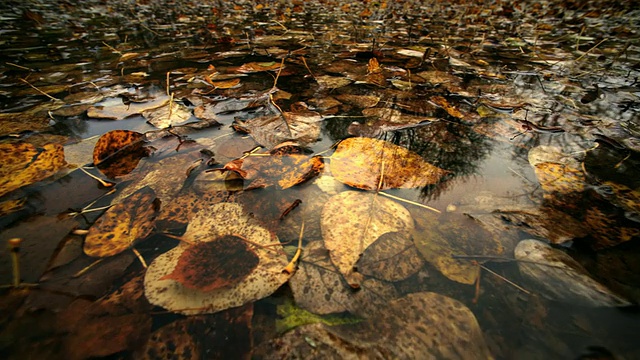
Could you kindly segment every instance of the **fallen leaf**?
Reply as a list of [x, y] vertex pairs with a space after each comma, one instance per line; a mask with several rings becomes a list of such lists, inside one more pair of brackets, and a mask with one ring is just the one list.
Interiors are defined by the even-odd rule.
[[268, 359], [295, 358], [383, 358], [414, 359], [418, 358], [469, 359], [489, 359], [494, 358], [486, 345], [481, 328], [471, 310], [458, 301], [436, 293], [418, 292], [390, 302], [387, 306], [371, 314], [368, 320], [354, 324], [330, 326], [319, 323], [301, 326], [276, 339], [259, 346], [254, 353], [256, 357]]
[[539, 290], [543, 296], [553, 300], [564, 301], [585, 306], [618, 306], [631, 305], [628, 301], [615, 294], [601, 284], [594, 280], [582, 266], [569, 255], [538, 240], [530, 239], [520, 241], [515, 249], [515, 257], [518, 261], [518, 267], [523, 277]]
[[454, 117], [462, 119], [464, 116], [461, 112], [449, 103], [444, 97], [440, 96], [434, 96], [429, 99], [433, 102], [444, 109], [448, 114]]
[[255, 141], [264, 147], [270, 149], [285, 141], [295, 141], [303, 145], [316, 142], [320, 135], [320, 123], [323, 119], [321, 115], [315, 112], [310, 111], [303, 113], [298, 113], [286, 112], [279, 114], [257, 117], [246, 120], [235, 119], [234, 124], [239, 125], [253, 137]]
[[142, 116], [151, 124], [157, 128], [162, 129], [182, 124], [191, 118], [191, 111], [186, 106], [171, 100], [168, 104], [151, 109], [146, 110], [142, 112]]
[[237, 71], [243, 73], [250, 73], [266, 71], [275, 70], [279, 70], [282, 65], [278, 62], [249, 62], [251, 63], [246, 63], [240, 66]]
[[356, 292], [344, 281], [342, 276], [332, 263], [327, 249], [325, 249], [321, 241], [313, 241], [306, 245], [297, 270], [289, 282], [297, 305], [316, 314], [324, 314], [339, 313], [347, 311], [364, 316], [383, 306], [390, 300], [397, 298], [398, 294], [391, 284], [375, 279], [367, 278], [359, 284], [361, 288]]
[[149, 152], [148, 148], [144, 147], [144, 135], [135, 131], [123, 130], [113, 130], [102, 135], [94, 146], [93, 153], [93, 162], [102, 173], [111, 178], [128, 174], [136, 168], [141, 158], [148, 156]]
[[66, 164], [64, 157], [64, 148], [58, 144], [47, 144], [41, 148], [37, 148], [29, 143], [21, 142], [7, 143], [0, 144], [0, 197], [19, 188], [42, 180], [54, 174]]
[[239, 170], [244, 172], [243, 179], [248, 180], [258, 181], [262, 184], [267, 185], [276, 185], [281, 189], [286, 189], [304, 182], [316, 176], [323, 170], [324, 166], [323, 159], [319, 156], [310, 156], [298, 154], [275, 154], [268, 156], [250, 156], [244, 159]]
[[549, 207], [540, 207], [538, 208], [523, 208], [519, 210], [495, 210], [494, 213], [507, 223], [529, 234], [547, 239], [553, 243], [558, 244], [587, 236], [589, 232], [582, 222], [559, 210]]
[[142, 103], [136, 103], [124, 104], [121, 98], [110, 98], [96, 104], [87, 110], [87, 116], [90, 118], [121, 120], [131, 116], [143, 114], [143, 112], [163, 106], [167, 104], [169, 99], [164, 93], [149, 101]]
[[346, 191], [330, 198], [322, 210], [321, 221], [322, 232], [325, 246], [330, 252], [331, 259], [350, 285], [357, 287], [362, 278], [362, 274], [354, 268], [363, 252], [381, 236], [389, 232], [400, 232], [407, 233], [413, 230], [414, 225], [412, 217], [403, 206], [391, 200], [372, 193], [368, 193], [352, 191]]
[[387, 281], [396, 281], [403, 280], [416, 273], [421, 269], [424, 263], [422, 258], [410, 237], [406, 233], [390, 232], [382, 235], [362, 253], [362, 255], [356, 264], [358, 271], [365, 275], [370, 276]]
[[108, 209], [91, 227], [85, 239], [84, 250], [85, 254], [95, 257], [106, 257], [115, 255], [132, 247], [136, 241], [137, 242], [147, 237], [153, 229], [156, 216], [160, 205], [152, 188], [145, 187]]
[[636, 227], [631, 227], [621, 222], [617, 215], [596, 207], [590, 207], [585, 210], [584, 223], [589, 234], [595, 241], [591, 246], [593, 249], [598, 250], [611, 247], [627, 242], [640, 236], [640, 228]]
[[199, 242], [187, 248], [180, 256], [173, 272], [161, 278], [161, 280], [170, 279], [177, 281], [187, 288], [208, 292], [219, 288], [228, 287], [242, 281], [257, 268], [259, 260], [257, 255], [244, 240], [232, 235], [226, 235], [214, 241], [206, 242]]
[[334, 97], [339, 100], [348, 104], [356, 106], [360, 108], [370, 108], [376, 106], [380, 100], [380, 96], [370, 95], [359, 95], [345, 94], [341, 94]]
[[[347, 185], [366, 190], [381, 190], [395, 188], [415, 188], [437, 183], [444, 176], [450, 172], [427, 163], [421, 156], [404, 148], [386, 141], [369, 138], [356, 137], [342, 140], [331, 157], [331, 171], [335, 178]], [[378, 188], [381, 176], [383, 176], [382, 185]]]
[[501, 256], [504, 252], [504, 247], [493, 235], [483, 228], [472, 219], [460, 214], [444, 214], [440, 217], [423, 211], [424, 216], [415, 218], [417, 225], [413, 233], [413, 238], [417, 248], [425, 259], [449, 279], [464, 284], [473, 284], [476, 280], [478, 273], [478, 266], [467, 260], [454, 259], [453, 255]]
[[[151, 303], [171, 311], [188, 315], [219, 312], [226, 309], [243, 305], [263, 298], [270, 295], [289, 279], [290, 275], [282, 272], [288, 261], [285, 255], [275, 245], [279, 240], [245, 213], [240, 205], [233, 203], [220, 203], [208, 207], [197, 213], [190, 222], [183, 237], [184, 241], [173, 249], [159, 256], [150, 264], [145, 276], [145, 294]], [[243, 280], [228, 287], [220, 287], [210, 291], [205, 291], [191, 288], [174, 279], [167, 279], [166, 276], [174, 272], [183, 254], [189, 247], [202, 242], [214, 242], [227, 235], [234, 235], [237, 241], [248, 241], [259, 258], [258, 266]], [[245, 266], [239, 258], [235, 266]]]
[[323, 88], [331, 89], [335, 89], [343, 87], [348, 85], [352, 83], [353, 81], [347, 78], [343, 77], [338, 77], [326, 75], [322, 75], [320, 76], [316, 76], [315, 79], [319, 85]]

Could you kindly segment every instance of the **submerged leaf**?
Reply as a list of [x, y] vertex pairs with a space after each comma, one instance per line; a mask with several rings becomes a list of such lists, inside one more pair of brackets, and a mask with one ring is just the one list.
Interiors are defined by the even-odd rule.
[[42, 180], [54, 174], [66, 164], [64, 156], [64, 148], [58, 144], [49, 144], [45, 145], [41, 148], [37, 148], [29, 143], [21, 142], [7, 143], [0, 144], [0, 196], [6, 194], [19, 188]]
[[191, 116], [191, 112], [184, 105], [171, 101], [167, 104], [156, 108], [143, 111], [142, 116], [151, 124], [157, 128], [162, 129], [181, 124], [187, 121]]
[[[347, 138], [340, 143], [331, 158], [331, 170], [336, 179], [350, 186], [367, 190], [379, 190], [395, 188], [409, 188], [422, 187], [439, 182], [441, 178], [450, 172], [427, 163], [421, 156], [404, 148], [386, 141], [369, 138]], [[377, 188], [382, 175], [382, 186]]]
[[394, 287], [390, 284], [375, 279], [369, 278], [361, 282], [359, 290], [355, 293], [349, 285], [345, 283], [341, 275], [332, 263], [327, 250], [321, 241], [313, 241], [305, 246], [299, 267], [289, 282], [297, 305], [315, 314], [328, 314], [348, 311], [354, 314], [365, 316], [398, 296]]
[[[203, 291], [211, 291], [219, 288], [231, 286], [245, 279], [258, 265], [259, 259], [255, 252], [250, 248], [244, 240], [232, 235], [227, 235], [213, 241], [207, 242], [199, 242], [187, 248], [179, 258], [176, 267], [173, 272], [161, 278], [160, 280], [171, 279], [179, 282], [189, 289], [195, 289]], [[239, 262], [243, 266], [238, 266]]]
[[321, 223], [324, 242], [325, 246], [330, 252], [331, 259], [350, 285], [357, 287], [362, 279], [362, 274], [354, 268], [363, 252], [381, 236], [386, 233], [393, 232], [399, 232], [408, 233], [413, 229], [414, 225], [411, 215], [403, 206], [389, 199], [370, 193], [351, 191], [346, 191], [331, 198], [325, 205], [322, 211]]
[[370, 246], [363, 252], [361, 257], [357, 262], [358, 271], [365, 275], [388, 281], [397, 281], [405, 279], [418, 272], [424, 264], [424, 262], [417, 249], [407, 234], [396, 232], [390, 232], [382, 235]]
[[115, 255], [133, 246], [135, 242], [146, 238], [151, 232], [154, 226], [155, 218], [159, 209], [159, 202], [152, 188], [145, 187], [110, 208], [94, 223], [86, 237], [84, 247], [85, 254], [95, 257], [106, 257]]
[[149, 150], [144, 147], [144, 135], [135, 131], [123, 130], [113, 130], [102, 135], [97, 142], [93, 150], [93, 162], [102, 173], [111, 178], [128, 174], [136, 168], [141, 158], [149, 155]]
[[478, 267], [469, 261], [454, 259], [452, 255], [478, 255], [499, 256], [504, 253], [504, 248], [495, 237], [470, 218], [459, 214], [444, 214], [440, 217], [424, 212], [424, 216], [416, 218], [417, 225], [413, 235], [416, 246], [425, 259], [451, 280], [464, 284], [473, 284], [476, 280], [478, 273]]
[[580, 264], [567, 254], [540, 241], [532, 239], [520, 241], [515, 249], [515, 259], [520, 260], [518, 264], [521, 274], [535, 286], [540, 291], [542, 295], [553, 300], [565, 301], [575, 304], [590, 306], [616, 306], [629, 305], [630, 303], [613, 293], [608, 289], [590, 277], [588, 273]]
[[371, 314], [368, 320], [355, 324], [331, 326], [320, 324], [304, 325], [289, 332], [280, 338], [264, 344], [258, 348], [254, 354], [258, 357], [270, 359], [293, 358], [387, 358], [410, 359], [424, 358], [435, 359], [491, 359], [492, 355], [485, 342], [482, 331], [473, 313], [463, 304], [456, 300], [435, 293], [418, 292], [393, 301], [386, 306]]
[[[243, 305], [270, 295], [289, 279], [290, 275], [282, 272], [288, 261], [286, 257], [277, 246], [273, 246], [279, 239], [261, 226], [251, 217], [245, 214], [241, 206], [234, 203], [220, 203], [208, 207], [197, 213], [189, 224], [181, 242], [177, 247], [157, 257], [150, 265], [145, 275], [145, 295], [152, 304], [163, 307], [168, 310], [188, 315], [218, 312], [229, 308]], [[175, 272], [184, 252], [198, 243], [214, 242], [227, 235], [234, 235], [234, 240], [244, 239], [253, 246], [253, 250], [259, 259], [258, 265], [242, 280], [236, 283], [206, 291], [188, 286], [167, 276]], [[246, 252], [240, 251], [242, 257], [229, 259], [236, 266], [241, 267], [246, 266], [243, 262]]]

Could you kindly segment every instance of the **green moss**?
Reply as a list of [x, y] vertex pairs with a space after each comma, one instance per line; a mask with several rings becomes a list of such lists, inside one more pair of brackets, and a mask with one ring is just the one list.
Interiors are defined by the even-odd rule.
[[276, 330], [281, 333], [288, 331], [302, 325], [317, 323], [321, 323], [332, 326], [335, 325], [354, 324], [363, 320], [350, 314], [341, 314], [319, 315], [310, 312], [301, 308], [297, 307], [293, 300], [287, 299], [284, 304], [277, 306], [277, 313], [279, 317], [276, 321]]

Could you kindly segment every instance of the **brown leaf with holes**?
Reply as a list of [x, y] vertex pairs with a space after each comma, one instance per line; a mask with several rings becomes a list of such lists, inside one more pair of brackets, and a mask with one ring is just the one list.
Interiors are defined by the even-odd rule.
[[66, 164], [64, 157], [64, 150], [62, 146], [58, 144], [48, 144], [38, 148], [31, 144], [22, 142], [0, 144], [0, 196], [6, 194], [19, 188], [42, 180], [54, 174]]
[[276, 154], [269, 156], [252, 156], [245, 158], [241, 168], [246, 173], [245, 180], [259, 181], [263, 184], [268, 185], [275, 185], [280, 189], [286, 189], [304, 182], [318, 175], [324, 169], [324, 162], [320, 156], [310, 156], [298, 154]]
[[144, 187], [107, 210], [90, 228], [85, 240], [84, 249], [85, 254], [95, 257], [106, 257], [115, 255], [128, 249], [136, 242], [146, 238], [153, 229], [156, 216], [160, 205], [153, 190], [148, 187]]
[[113, 130], [101, 136], [95, 146], [93, 152], [93, 162], [104, 175], [111, 178], [128, 174], [136, 168], [141, 158], [148, 156], [149, 150], [144, 145], [144, 135], [135, 131], [123, 130]]
[[[343, 140], [338, 146], [331, 158], [331, 170], [335, 178], [347, 185], [366, 190], [381, 190], [395, 188], [415, 188], [437, 183], [449, 172], [428, 163], [419, 155], [404, 148], [386, 141], [369, 138], [356, 137]], [[382, 185], [378, 188], [382, 176]]]
[[233, 285], [242, 281], [257, 267], [259, 260], [257, 255], [242, 238], [231, 235], [226, 235], [214, 241], [197, 243], [187, 248], [180, 256], [173, 272], [164, 276], [159, 280], [172, 279], [179, 282], [188, 288], [208, 292], [216, 289]]

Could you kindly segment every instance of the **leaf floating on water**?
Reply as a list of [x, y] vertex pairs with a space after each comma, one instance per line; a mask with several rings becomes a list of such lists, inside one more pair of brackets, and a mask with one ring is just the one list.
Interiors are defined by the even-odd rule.
[[326, 75], [316, 76], [315, 79], [321, 87], [329, 89], [335, 89], [343, 87], [348, 85], [352, 83], [353, 81], [347, 78], [343, 77], [338, 77]]
[[390, 302], [387, 306], [371, 314], [368, 320], [355, 324], [331, 326], [320, 324], [305, 325], [288, 332], [282, 337], [261, 345], [254, 353], [257, 357], [270, 359], [293, 358], [316, 358], [319, 354], [331, 358], [387, 358], [410, 359], [420, 358], [449, 359], [489, 359], [493, 358], [485, 342], [482, 331], [473, 313], [463, 304], [456, 300], [435, 293], [418, 292]]
[[586, 209], [584, 221], [589, 234], [595, 241], [591, 246], [594, 250], [598, 250], [615, 246], [631, 240], [640, 236], [640, 228], [636, 227], [630, 227], [619, 220], [617, 212], [612, 213], [596, 207], [591, 207]]
[[128, 174], [136, 168], [141, 158], [148, 156], [149, 152], [148, 148], [144, 147], [144, 135], [135, 131], [123, 130], [114, 130], [107, 133], [103, 134], [95, 145], [93, 152], [93, 162], [104, 175], [111, 178]]
[[357, 287], [363, 275], [354, 269], [362, 253], [382, 235], [391, 232], [402, 232], [407, 233], [413, 230], [414, 222], [409, 212], [401, 205], [389, 199], [381, 197], [376, 194], [352, 191], [345, 191], [331, 198], [325, 205], [322, 211], [321, 222], [323, 237], [325, 246], [330, 252], [331, 259], [350, 285]]
[[423, 211], [424, 216], [416, 218], [417, 226], [412, 235], [417, 248], [426, 260], [439, 270], [442, 274], [451, 280], [464, 284], [473, 284], [476, 280], [478, 273], [478, 267], [469, 261], [454, 259], [452, 255], [477, 255], [500, 256], [504, 253], [504, 248], [496, 238], [473, 220], [463, 215], [457, 214], [444, 214], [440, 217]]
[[586, 306], [620, 306], [629, 305], [630, 303], [612, 292], [589, 276], [588, 272], [576, 261], [564, 252], [553, 248], [541, 241], [531, 239], [520, 241], [515, 249], [515, 259], [522, 260], [518, 264], [521, 274], [535, 286], [539, 289], [542, 295], [553, 300], [565, 301], [574, 304], [578, 304]]
[[250, 62], [243, 65], [239, 67], [237, 71], [243, 73], [250, 73], [266, 71], [275, 70], [279, 70], [282, 64], [278, 62]]
[[433, 96], [430, 100], [439, 106], [440, 106], [450, 115], [457, 118], [462, 119], [464, 116], [460, 111], [449, 103], [444, 97], [440, 96]]
[[396, 281], [403, 280], [416, 273], [422, 268], [424, 262], [413, 242], [407, 234], [396, 232], [390, 232], [382, 235], [371, 245], [363, 252], [362, 256], [357, 262], [358, 271], [365, 275], [388, 281]]
[[84, 249], [85, 254], [95, 257], [106, 257], [118, 254], [132, 247], [134, 243], [147, 237], [153, 229], [156, 216], [159, 210], [159, 202], [156, 198], [155, 192], [150, 187], [145, 187], [108, 209], [90, 228], [85, 240]]
[[231, 286], [245, 279], [258, 265], [259, 259], [255, 252], [250, 248], [244, 240], [232, 235], [227, 235], [210, 242], [199, 242], [187, 248], [181, 255], [173, 272], [161, 278], [161, 280], [170, 279], [179, 282], [187, 288], [208, 292], [219, 288]]
[[283, 154], [281, 155], [272, 155], [267, 157], [261, 156], [256, 156], [245, 158], [242, 164], [241, 170], [245, 172], [244, 179], [258, 181], [263, 184], [268, 185], [276, 184], [280, 189], [286, 189], [304, 182], [318, 175], [324, 167], [323, 159], [319, 156], [311, 156], [296, 154]]
[[320, 136], [320, 123], [323, 119], [321, 115], [315, 112], [309, 111], [301, 113], [285, 112], [281, 114], [257, 117], [243, 121], [238, 119], [234, 121], [234, 125], [239, 125], [253, 137], [257, 143], [270, 150], [277, 145], [285, 141], [296, 141], [302, 145], [304, 145], [315, 142]]
[[179, 125], [187, 121], [191, 116], [190, 110], [185, 106], [170, 100], [168, 104], [152, 109], [143, 111], [142, 116], [151, 124], [157, 128], [164, 129], [173, 126]]
[[[449, 172], [427, 163], [421, 156], [404, 148], [386, 141], [369, 138], [361, 138], [357, 137], [344, 140], [340, 143], [331, 158], [331, 170], [335, 178], [347, 185], [366, 190], [380, 190], [395, 188], [411, 188], [422, 187], [436, 183]], [[378, 188], [381, 175], [384, 175], [381, 188]]]
[[[236, 307], [258, 300], [270, 295], [289, 279], [290, 275], [283, 273], [282, 269], [288, 265], [287, 258], [278, 246], [272, 246], [279, 241], [277, 237], [256, 223], [254, 219], [245, 214], [241, 206], [234, 203], [220, 203], [208, 207], [197, 213], [188, 226], [181, 243], [175, 248], [157, 257], [150, 265], [145, 275], [145, 294], [151, 303], [171, 311], [189, 315], [218, 312], [229, 308]], [[193, 288], [166, 276], [175, 272], [183, 253], [198, 243], [214, 242], [228, 235], [235, 235], [234, 240], [241, 238], [250, 243], [259, 259], [258, 265], [240, 282], [208, 291]], [[242, 262], [245, 255], [240, 258], [229, 259], [238, 267], [246, 266]]]
[[347, 311], [364, 316], [382, 306], [398, 296], [395, 289], [391, 284], [370, 278], [366, 279], [360, 283], [360, 289], [356, 292], [346, 283], [331, 261], [329, 253], [321, 241], [313, 241], [305, 246], [299, 267], [290, 281], [291, 288], [297, 305], [316, 314], [324, 314], [339, 313]]
[[41, 148], [37, 148], [29, 143], [21, 142], [7, 143], [0, 144], [0, 197], [19, 188], [42, 180], [54, 174], [66, 164], [63, 146], [58, 144], [49, 144], [45, 145]]
[[124, 104], [121, 98], [110, 98], [93, 106], [87, 110], [87, 116], [90, 118], [121, 120], [131, 116], [142, 114], [144, 111], [148, 111], [162, 106], [167, 104], [169, 98], [165, 95], [159, 95], [158, 97], [149, 101], [142, 103], [133, 102], [129, 104]]

